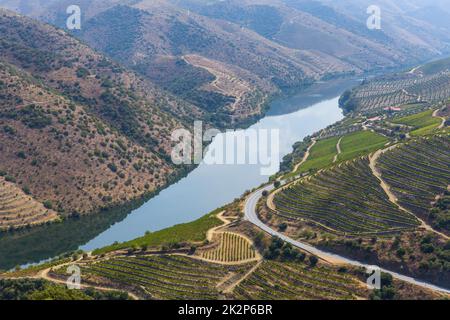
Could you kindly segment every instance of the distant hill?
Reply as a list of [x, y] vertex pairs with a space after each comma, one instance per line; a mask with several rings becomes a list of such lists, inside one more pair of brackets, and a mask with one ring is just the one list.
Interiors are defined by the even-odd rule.
[[[366, 26], [368, 4], [347, 0], [337, 6], [334, 2], [305, 0], [298, 1], [286, 0], [282, 1], [252, 0], [245, 1], [163, 0], [131, 0], [127, 1], [111, 0], [83, 0], [78, 3], [82, 11], [82, 29], [72, 33], [94, 48], [135, 71], [158, 86], [201, 110], [209, 121], [219, 127], [249, 123], [263, 111], [268, 97], [281, 91], [299, 90], [317, 79], [325, 79], [421, 62], [449, 50], [450, 38], [446, 32], [431, 25], [426, 17], [418, 17], [415, 13], [421, 5], [405, 0], [406, 9], [402, 11], [391, 4], [383, 4], [383, 30], [369, 30]], [[0, 0], [1, 5], [64, 28], [67, 20], [66, 8], [72, 4], [70, 0], [42, 1], [37, 5], [31, 5], [19, 0]], [[241, 89], [233, 90], [229, 84], [239, 82]]]

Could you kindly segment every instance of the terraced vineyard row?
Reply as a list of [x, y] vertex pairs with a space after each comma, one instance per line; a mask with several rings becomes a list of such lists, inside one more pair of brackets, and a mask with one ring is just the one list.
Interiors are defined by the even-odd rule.
[[341, 274], [330, 268], [324, 267], [316, 267], [312, 268], [300, 263], [284, 263], [269, 261], [265, 261], [254, 273], [235, 288], [234, 293], [237, 298], [242, 300], [255, 299], [260, 300], [299, 299], [354, 299], [358, 296], [364, 296], [367, 294], [356, 278], [345, 274]]
[[236, 262], [244, 260], [254, 259], [256, 257], [256, 253], [254, 249], [248, 240], [241, 236], [237, 234], [226, 232], [220, 234], [220, 238], [218, 246], [212, 249], [201, 252], [201, 257], [209, 260], [221, 262]]
[[421, 98], [421, 100], [428, 101], [436, 101], [445, 99], [450, 97], [450, 73], [444, 72], [439, 74], [428, 77], [423, 81], [419, 81], [415, 83], [407, 89], [408, 92]]
[[410, 95], [403, 91], [398, 91], [391, 93], [385, 93], [371, 96], [367, 98], [359, 98], [355, 99], [355, 104], [357, 104], [359, 109], [364, 112], [369, 112], [379, 110], [379, 109], [394, 106], [404, 105], [405, 104], [417, 102], [417, 97]]
[[328, 230], [339, 234], [356, 235], [383, 234], [413, 229], [419, 225], [418, 220], [413, 216], [398, 209], [395, 205], [391, 203], [380, 185], [379, 181], [372, 173], [369, 166], [369, 160], [365, 157], [325, 170], [307, 179], [302, 180], [277, 193], [274, 198], [274, 203], [276, 207], [276, 213], [280, 216], [290, 219], [302, 219], [311, 221]]
[[101, 277], [116, 283], [137, 288], [143, 287], [147, 293], [156, 299], [187, 299], [191, 300], [204, 299], [217, 299], [219, 294], [216, 285], [226, 276], [232, 272], [245, 272], [251, 265], [237, 266], [224, 266], [217, 264], [205, 262], [200, 260], [182, 256], [170, 255], [157, 256], [116, 258], [86, 265], [82, 269], [82, 273]]
[[27, 195], [13, 183], [7, 181], [2, 177], [0, 177], [0, 230], [4, 230], [10, 228], [16, 228], [29, 225], [40, 224], [57, 219], [57, 214], [52, 210], [45, 208], [43, 204], [39, 203], [30, 196]]
[[421, 101], [430, 103], [440, 101], [450, 97], [450, 71], [446, 70], [441, 72], [429, 75], [413, 74], [401, 74], [391, 77], [372, 80], [354, 89], [347, 96], [343, 104], [352, 110], [356, 110], [370, 113], [384, 108], [403, 105]]
[[378, 166], [384, 179], [398, 199], [399, 203], [410, 211], [423, 217], [426, 217], [436, 196], [444, 192], [450, 184], [450, 144], [449, 135], [443, 136], [435, 136], [431, 138], [422, 138], [398, 147], [384, 154], [379, 158], [377, 166]]

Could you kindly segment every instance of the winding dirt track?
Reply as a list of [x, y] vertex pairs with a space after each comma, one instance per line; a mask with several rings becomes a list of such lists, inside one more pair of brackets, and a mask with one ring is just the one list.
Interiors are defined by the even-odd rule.
[[442, 117], [438, 115], [439, 111], [439, 109], [438, 109], [434, 111], [432, 115], [433, 117], [440, 118], [442, 120], [440, 125], [439, 125], [438, 129], [443, 129], [445, 125], [446, 119], [445, 117]]
[[295, 166], [292, 172], [293, 173], [295, 173], [302, 164], [305, 163], [308, 158], [310, 154], [310, 152], [313, 146], [316, 144], [317, 140], [314, 138], [312, 138], [312, 144], [310, 144], [301, 161], [297, 164]]
[[341, 143], [343, 137], [341, 137], [338, 141], [336, 145], [337, 154], [335, 155], [333, 159], [333, 163], [336, 163], [338, 159], [338, 157], [342, 152], [340, 147], [340, 143]]
[[[129, 296], [135, 300], [140, 300], [140, 299], [137, 295], [132, 292], [121, 289], [117, 289], [106, 287], [99, 286], [95, 285], [90, 285], [80, 284], [80, 287], [84, 289], [91, 288], [93, 288], [100, 291], [122, 291], [126, 292]], [[41, 270], [35, 278], [40, 278], [55, 283], [66, 285], [67, 282], [65, 280], [57, 279], [50, 277], [48, 273], [50, 272], [51, 268]], [[74, 263], [75, 262], [72, 262], [57, 266], [61, 267], [65, 265], [69, 265]]]

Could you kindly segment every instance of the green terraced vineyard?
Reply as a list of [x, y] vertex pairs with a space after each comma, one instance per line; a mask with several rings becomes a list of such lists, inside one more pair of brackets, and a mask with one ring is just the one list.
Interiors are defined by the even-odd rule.
[[320, 169], [327, 166], [332, 164], [334, 156], [337, 152], [336, 145], [340, 137], [333, 137], [329, 138], [320, 140], [311, 148], [309, 157], [299, 168], [297, 172], [306, 172], [312, 170]]
[[450, 144], [449, 135], [441, 137], [437, 136], [430, 138], [421, 138], [417, 140], [400, 146], [382, 155], [378, 161], [378, 166], [386, 183], [390, 186], [392, 191], [397, 197], [400, 204], [414, 213], [426, 217], [431, 206], [431, 202], [434, 201], [436, 196], [444, 192], [450, 184]]
[[354, 299], [358, 296], [365, 296], [366, 292], [358, 283], [357, 279], [347, 274], [342, 274], [333, 269], [321, 266], [312, 268], [305, 264], [297, 263], [293, 263], [265, 261], [255, 272], [234, 289], [234, 293], [236, 298], [244, 300], [253, 299], [261, 300], [294, 299], [298, 300], [309, 299]]
[[356, 157], [366, 155], [370, 153], [383, 147], [387, 143], [389, 142], [389, 139], [381, 135], [371, 131], [360, 131], [347, 135], [343, 137], [340, 144], [341, 152], [338, 157], [339, 162], [356, 158]]
[[393, 233], [402, 230], [414, 229], [419, 223], [415, 217], [399, 210], [396, 206], [389, 201], [387, 196], [380, 186], [380, 182], [371, 172], [368, 158], [362, 158], [339, 165], [296, 183], [276, 194], [274, 200], [278, 215], [290, 219], [304, 219], [315, 223], [335, 233], [351, 235], [363, 235]]
[[442, 121], [440, 118], [436, 118], [432, 116], [434, 110], [427, 110], [427, 111], [392, 120], [392, 122], [409, 126], [413, 127], [415, 130], [412, 131], [411, 134], [413, 136], [423, 135], [432, 132], [433, 129], [438, 127]]
[[220, 234], [220, 238], [219, 245], [212, 249], [201, 252], [201, 257], [209, 260], [223, 262], [236, 262], [244, 260], [254, 259], [256, 255], [255, 251], [249, 241], [243, 237], [237, 234], [226, 232]]
[[204, 299], [218, 299], [219, 293], [216, 287], [221, 280], [232, 272], [238, 272], [245, 271], [251, 265], [237, 266], [224, 266], [195, 259], [184, 256], [172, 255], [162, 255], [160, 256], [125, 257], [110, 259], [95, 263], [89, 264], [83, 267], [82, 273], [98, 276], [123, 285], [138, 288], [143, 287], [148, 294], [153, 298], [158, 299], [187, 299], [191, 300]]

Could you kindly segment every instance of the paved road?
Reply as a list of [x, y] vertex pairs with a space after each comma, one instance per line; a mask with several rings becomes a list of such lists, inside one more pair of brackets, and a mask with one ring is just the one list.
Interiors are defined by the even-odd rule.
[[[263, 191], [271, 192], [274, 188], [272, 184], [271, 184], [258, 189], [247, 197], [244, 210], [245, 215], [245, 219], [271, 235], [276, 236], [298, 248], [302, 249], [324, 260], [337, 264], [346, 264], [354, 266], [368, 268], [373, 266], [335, 254], [321, 250], [308, 244], [294, 240], [279, 232], [271, 228], [258, 219], [256, 208], [257, 203], [262, 196]], [[379, 268], [382, 272], [390, 274], [395, 278], [402, 280], [409, 283], [433, 290], [450, 294], [450, 290], [445, 288], [440, 287], [411, 277], [405, 276], [395, 272], [387, 270], [383, 268]]]

